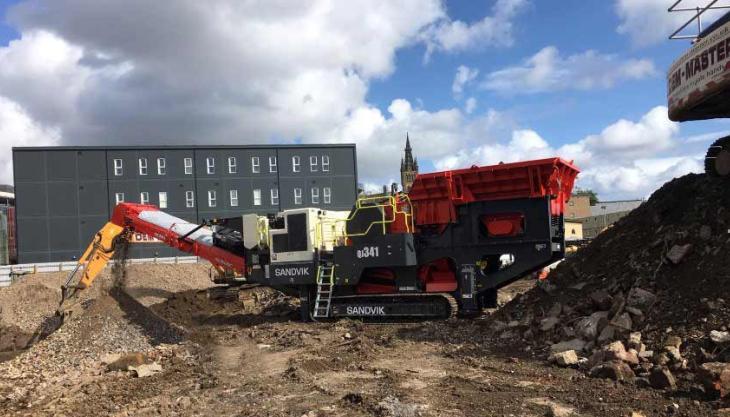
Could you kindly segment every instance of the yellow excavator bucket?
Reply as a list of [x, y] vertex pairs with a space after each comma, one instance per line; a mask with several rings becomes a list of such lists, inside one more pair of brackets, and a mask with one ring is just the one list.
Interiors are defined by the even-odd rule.
[[[115, 247], [119, 236], [125, 232], [125, 228], [109, 222], [95, 235], [93, 242], [88, 247], [78, 262], [77, 266], [69, 275], [65, 283], [62, 287], [62, 298], [59, 307], [59, 312], [65, 300], [74, 295], [77, 290], [81, 290], [89, 287], [113, 256], [115, 251]], [[83, 269], [80, 278], [76, 279], [78, 274]]]

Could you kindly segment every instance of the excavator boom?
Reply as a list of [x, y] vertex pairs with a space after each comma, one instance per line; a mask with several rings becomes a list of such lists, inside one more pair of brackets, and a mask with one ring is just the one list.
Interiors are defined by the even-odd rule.
[[130, 203], [120, 203], [115, 208], [111, 220], [102, 227], [84, 253], [62, 287], [62, 298], [57, 312], [62, 316], [64, 303], [79, 291], [89, 287], [112, 258], [119, 244], [128, 242], [133, 232], [143, 233], [183, 252], [198, 256], [209, 261], [220, 275], [242, 275], [245, 269], [245, 259], [213, 245], [213, 233], [208, 227], [191, 223], [160, 211], [156, 206]]
[[89, 287], [105, 267], [114, 254], [118, 243], [127, 239], [128, 233], [125, 233], [125, 228], [108, 221], [100, 231], [96, 233], [94, 239], [80, 258], [76, 267], [68, 276], [62, 288], [62, 297], [58, 311], [62, 311], [64, 302], [78, 291]]

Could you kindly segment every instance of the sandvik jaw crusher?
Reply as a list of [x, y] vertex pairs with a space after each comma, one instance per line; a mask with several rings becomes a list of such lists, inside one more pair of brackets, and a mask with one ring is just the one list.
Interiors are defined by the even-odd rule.
[[288, 210], [267, 216], [251, 214], [194, 224], [162, 212], [156, 206], [127, 203], [118, 204], [111, 219], [98, 233], [65, 284], [61, 306], [79, 290], [88, 287], [121, 245], [129, 244], [132, 234], [144, 234], [167, 245], [208, 260], [215, 271], [214, 282], [226, 291], [247, 284], [267, 285], [300, 298], [302, 320], [350, 317], [370, 320], [429, 319], [478, 314], [483, 308], [496, 305], [497, 289], [561, 259], [565, 254], [563, 212], [579, 170], [570, 163], [559, 158], [545, 159], [417, 175], [410, 192], [360, 197], [349, 212], [306, 208]]

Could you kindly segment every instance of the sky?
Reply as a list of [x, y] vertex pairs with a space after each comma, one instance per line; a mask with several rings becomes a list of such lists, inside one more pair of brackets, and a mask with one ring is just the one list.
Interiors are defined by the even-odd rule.
[[[12, 146], [303, 143], [357, 143], [359, 180], [372, 190], [399, 179], [399, 165], [407, 131], [422, 172], [555, 156], [571, 160], [581, 169], [577, 186], [596, 191], [602, 200], [645, 198], [668, 179], [701, 170], [705, 148], [717, 138], [730, 133], [730, 123], [725, 119], [677, 124], [667, 118], [665, 73], [670, 64], [691, 45], [687, 42], [666, 39], [687, 17], [666, 12], [673, 0], [564, 0], [557, 2], [530, 0], [329, 0], [291, 1], [185, 0], [165, 1], [121, 0], [0, 0], [0, 182], [12, 183]], [[683, 0], [691, 7], [708, 0]]]

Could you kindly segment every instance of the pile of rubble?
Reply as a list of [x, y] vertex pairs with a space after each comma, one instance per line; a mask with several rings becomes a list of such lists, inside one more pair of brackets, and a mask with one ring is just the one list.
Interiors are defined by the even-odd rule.
[[578, 367], [595, 377], [604, 377], [669, 390], [683, 390], [697, 397], [730, 397], [730, 290], [730, 263], [726, 255], [730, 250], [730, 187], [726, 182], [701, 175], [688, 175], [666, 184], [646, 202], [553, 271], [547, 282], [516, 298], [489, 321], [501, 343], [514, 345], [533, 355], [541, 355], [560, 366]]

